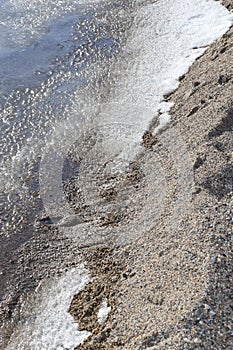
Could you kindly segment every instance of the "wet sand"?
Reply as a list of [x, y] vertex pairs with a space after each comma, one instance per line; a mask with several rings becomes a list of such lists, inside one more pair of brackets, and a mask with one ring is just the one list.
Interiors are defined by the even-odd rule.
[[[79, 324], [79, 328], [91, 331], [93, 336], [77, 349], [201, 349], [232, 349], [232, 311], [231, 306], [232, 284], [232, 254], [231, 247], [233, 190], [232, 186], [233, 168], [233, 98], [233, 71], [232, 67], [233, 47], [233, 27], [221, 39], [211, 45], [201, 58], [196, 60], [186, 75], [180, 78], [180, 87], [171, 95], [165, 98], [175, 103], [171, 111], [171, 122], [169, 127], [155, 136], [149, 131], [143, 136], [144, 153], [139, 162], [146, 162], [156, 154], [159, 158], [163, 169], [167, 188], [163, 211], [159, 219], [154, 222], [154, 227], [146, 232], [129, 244], [116, 246], [110, 244], [99, 247], [86, 249], [83, 253], [94, 280], [72, 300], [70, 311]], [[97, 313], [102, 300], [107, 300], [111, 310], [107, 320], [103, 325], [98, 324]], [[189, 185], [185, 186], [180, 182], [183, 169], [177, 157], [178, 153], [185, 166], [191, 165], [192, 169], [187, 173]], [[225, 5], [232, 9], [231, 1], [226, 1]], [[114, 220], [110, 220], [106, 225], [114, 225]], [[169, 142], [173, 138], [173, 146]]]
[[[31, 292], [44, 277], [58, 275], [63, 271], [79, 265], [80, 261], [85, 261], [93, 280], [74, 298], [69, 310], [81, 329], [89, 330], [94, 335], [76, 349], [190, 349], [231, 349], [232, 312], [230, 307], [232, 290], [231, 243], [232, 223], [233, 129], [233, 72], [231, 64], [233, 55], [233, 27], [219, 40], [210, 46], [203, 56], [194, 63], [187, 74], [181, 78], [179, 89], [165, 99], [174, 102], [169, 127], [154, 135], [152, 127], [142, 138], [143, 151], [131, 166], [125, 178], [111, 180], [118, 192], [111, 190], [100, 194], [113, 210], [126, 184], [133, 195], [132, 206], [126, 213], [126, 217], [121, 223], [121, 217], [113, 211], [95, 224], [105, 230], [112, 229], [121, 232], [121, 239], [109, 238], [97, 247], [82, 247], [62, 235], [51, 226], [38, 221], [35, 237], [11, 255], [11, 264], [3, 277], [5, 294], [9, 291], [9, 299], [3, 307], [3, 319], [11, 319], [14, 314], [15, 323], [20, 313], [18, 303], [20, 296]], [[158, 188], [158, 192], [165, 192], [160, 214], [148, 228], [146, 214], [139, 235], [132, 227], [133, 219], [141, 216], [143, 205], [152, 208], [158, 206], [148, 192], [153, 190], [156, 177], [145, 177], [142, 170], [149, 167], [152, 173], [158, 172], [158, 184], [164, 183], [166, 188]], [[107, 300], [111, 310], [105, 324], [99, 324], [97, 314], [103, 300]], [[66, 190], [71, 203], [76, 200], [72, 184]], [[16, 324], [12, 322], [3, 336], [8, 339]], [[88, 219], [93, 220], [93, 212], [84, 211]], [[230, 1], [226, 0], [225, 5], [231, 10], [233, 6]]]

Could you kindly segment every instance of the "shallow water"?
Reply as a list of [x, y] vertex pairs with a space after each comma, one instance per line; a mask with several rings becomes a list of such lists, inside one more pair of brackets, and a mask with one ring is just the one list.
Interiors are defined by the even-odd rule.
[[[120, 44], [125, 30], [124, 20], [127, 15], [127, 9], [122, 11], [123, 21], [119, 23], [117, 12], [117, 6], [101, 5], [83, 6], [81, 2], [74, 1], [55, 6], [54, 2], [38, 6], [23, 2], [16, 3], [17, 14], [13, 25], [17, 28], [12, 28], [14, 12], [11, 6], [6, 6], [2, 16], [5, 21], [4, 30], [1, 34], [0, 67], [1, 85], [0, 91], [1, 107], [1, 157], [2, 223], [1, 240], [15, 247], [19, 236], [21, 242], [29, 237], [21, 223], [26, 220], [33, 224], [36, 215], [42, 208], [42, 204], [38, 196], [39, 185], [38, 172], [43, 147], [50, 142], [51, 137], [59, 122], [63, 130], [62, 123], [67, 125], [71, 116], [73, 124], [79, 122], [83, 117], [82, 106], [95, 103], [90, 95], [91, 85], [95, 84], [97, 89], [104, 90], [105, 80], [103, 76], [98, 76], [98, 69], [102, 70], [103, 64], [107, 75], [110, 65], [120, 48]], [[28, 28], [39, 14], [38, 23], [33, 32], [28, 35]], [[92, 91], [93, 99], [97, 102], [101, 97], [95, 97]], [[44, 6], [48, 8], [44, 14]]]
[[[0, 241], [1, 247], [0, 264], [1, 268], [0, 283], [0, 295], [3, 315], [12, 308], [7, 306], [17, 295], [17, 290], [22, 290], [22, 285], [35, 286], [38, 282], [32, 282], [28, 273], [15, 279], [15, 270], [24, 269], [23, 264], [15, 266], [13, 262], [26, 254], [20, 251], [22, 244], [38, 234], [43, 228], [38, 229], [35, 224], [44, 214], [44, 206], [40, 193], [39, 177], [43, 148], [51, 142], [55, 130], [57, 130], [59, 141], [62, 137], [62, 132], [68, 125], [66, 138], [83, 118], [83, 106], [91, 106], [101, 100], [102, 96], [107, 89], [107, 81], [105, 77], [114, 62], [124, 38], [125, 32], [131, 23], [131, 5], [120, 2], [74, 1], [29, 2], [30, 1], [5, 1], [1, 3], [0, 40], [0, 108], [1, 118], [0, 125], [1, 173], [0, 177], [1, 201], [1, 226]], [[8, 338], [8, 326], [4, 327], [4, 319], [0, 340], [0, 344]], [[56, 264], [61, 260], [74, 262], [75, 258], [60, 257], [60, 247]], [[62, 165], [64, 178], [69, 177], [67, 167]], [[50, 262], [47, 262], [43, 271], [45, 275]], [[49, 260], [53, 260], [53, 253], [48, 252]], [[26, 253], [33, 251], [29, 245]], [[38, 262], [34, 264], [39, 268]], [[65, 164], [66, 154], [63, 161]]]
[[[218, 3], [199, 0], [195, 3], [187, 0], [182, 5], [177, 1], [62, 1], [4, 0], [0, 6], [0, 110], [1, 118], [0, 125], [1, 173], [0, 178], [1, 200], [1, 228], [0, 243], [2, 248], [0, 281], [3, 310], [15, 299], [8, 316], [19, 321], [19, 328], [10, 348], [36, 349], [35, 345], [17, 343], [26, 327], [14, 309], [24, 303], [19, 301], [23, 291], [33, 290], [44, 276], [51, 277], [64, 270], [64, 259], [69, 267], [80, 263], [71, 252], [76, 251], [78, 246], [105, 243], [108, 237], [114, 237], [116, 244], [126, 244], [133, 241], [146, 230], [153, 226], [161, 213], [166, 192], [166, 183], [161, 163], [155, 155], [139, 167], [142, 148], [141, 144], [142, 136], [149, 127], [155, 132], [160, 132], [158, 120], [165, 124], [169, 119], [168, 112], [171, 105], [163, 100], [163, 96], [178, 87], [178, 77], [185, 73], [194, 59], [204, 52], [206, 46], [226, 31], [230, 24], [230, 16]], [[185, 154], [186, 149], [180, 136], [167, 134], [166, 146], [174, 160], [185, 193], [192, 186], [189, 157], [180, 158], [179, 154]], [[105, 223], [110, 220], [109, 213], [114, 213], [114, 219], [121, 229], [105, 227]], [[5, 345], [11, 331], [6, 331], [3, 323], [3, 344]], [[107, 193], [112, 193], [118, 199], [114, 202], [104, 199]], [[140, 183], [135, 185], [127, 181], [133, 174]], [[46, 260], [39, 274], [40, 260]], [[70, 254], [59, 252], [65, 247]], [[58, 228], [56, 235], [51, 229]]]

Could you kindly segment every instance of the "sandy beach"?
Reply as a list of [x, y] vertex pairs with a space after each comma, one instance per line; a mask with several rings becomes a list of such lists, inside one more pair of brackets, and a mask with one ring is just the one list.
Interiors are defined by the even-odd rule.
[[[94, 335], [76, 349], [193, 349], [232, 349], [232, 311], [231, 307], [232, 283], [232, 195], [233, 155], [232, 151], [233, 139], [233, 102], [232, 98], [233, 86], [233, 70], [232, 66], [233, 48], [233, 27], [219, 40], [211, 45], [201, 57], [195, 61], [187, 74], [180, 78], [180, 87], [173, 93], [165, 98], [175, 103], [171, 110], [171, 122], [169, 127], [154, 135], [149, 131], [143, 136], [144, 153], [140, 160], [140, 165], [157, 156], [163, 168], [167, 189], [163, 212], [151, 230], [144, 233], [132, 243], [116, 247], [110, 244], [87, 249], [83, 253], [93, 279], [84, 290], [74, 298], [69, 311], [78, 322], [80, 329], [89, 330]], [[102, 300], [106, 300], [111, 309], [105, 324], [99, 324], [96, 316]], [[233, 6], [231, 1], [225, 1], [226, 7], [231, 11]], [[114, 220], [110, 220], [105, 225], [114, 225]]]
[[[50, 139], [61, 159], [59, 185], [63, 196], [58, 198], [59, 211], [52, 215], [46, 206], [52, 192], [50, 186], [58, 183], [52, 179], [57, 170], [55, 153], [48, 151], [49, 171], [42, 172], [41, 150], [39, 150], [39, 163], [26, 178], [33, 205], [25, 207], [28, 219], [20, 221], [19, 233], [10, 227], [2, 246], [0, 285], [0, 349], [73, 349], [78, 343], [77, 331], [88, 331], [91, 335], [74, 350], [141, 350], [145, 349], [166, 350], [232, 350], [232, 292], [233, 144], [233, 26], [218, 40], [209, 46], [190, 47], [187, 52], [185, 67], [206, 47], [205, 53], [194, 62], [187, 73], [179, 78], [180, 83], [176, 92], [177, 80], [171, 78], [168, 83], [169, 89], [174, 91], [158, 101], [157, 115], [151, 116], [154, 105], [154, 56], [159, 46], [164, 61], [163, 46], [174, 26], [154, 32], [156, 26], [140, 28], [141, 20], [153, 15], [150, 9], [137, 19], [138, 29], [129, 39], [130, 45], [116, 61], [99, 56], [100, 67], [93, 65], [94, 77], [90, 84], [91, 95], [83, 101], [90, 103], [99, 119], [81, 122], [87, 128], [75, 134], [77, 119], [65, 119], [60, 127], [62, 131]], [[110, 26], [115, 38], [125, 37], [133, 22], [134, 10], [114, 7], [112, 16], [105, 22], [105, 8], [103, 12], [103, 48]], [[68, 93], [65, 102], [59, 95], [46, 100], [44, 96], [38, 97], [42, 104], [35, 108], [35, 113], [42, 106], [42, 115], [49, 115], [58, 100], [72, 105], [67, 113], [76, 116], [79, 106], [76, 102], [82, 94], [74, 94], [72, 102]], [[195, 22], [199, 20], [198, 16], [184, 18], [183, 27], [177, 20], [175, 35], [188, 39], [190, 31], [197, 43]], [[146, 50], [152, 44], [142, 46], [146, 54], [131, 67], [131, 56], [137, 56], [138, 44], [144, 38], [139, 35], [143, 29], [154, 45], [154, 51]], [[89, 34], [99, 26], [90, 27], [88, 15], [84, 27], [84, 39], [92, 46]], [[174, 54], [183, 49], [182, 45], [169, 53], [173, 73], [186, 71], [173, 66]], [[65, 138], [72, 146], [60, 157], [63, 129]], [[222, 4], [233, 14], [233, 0], [223, 0]], [[158, 119], [168, 116], [167, 111], [172, 120], [160, 128]], [[151, 123], [145, 133], [139, 122], [144, 123], [145, 115]], [[121, 155], [122, 142], [127, 160], [118, 167]], [[144, 90], [147, 107], [137, 104]], [[52, 79], [47, 91], [58, 90]], [[69, 174], [69, 164], [75, 165], [75, 176]], [[41, 179], [44, 175], [45, 197], [42, 196]], [[83, 48], [71, 57], [80, 59]], [[99, 21], [92, 7], [90, 16]], [[68, 59], [68, 77], [73, 66]], [[69, 78], [60, 89], [66, 91]], [[74, 49], [77, 41], [67, 41]], [[203, 1], [202, 22], [206, 13]], [[86, 283], [80, 284], [81, 273]], [[139, 134], [140, 144], [133, 138]], [[186, 28], [186, 37], [179, 28]], [[59, 72], [56, 84], [61, 84]], [[160, 36], [165, 40], [158, 46]], [[110, 65], [102, 68], [109, 59]], [[166, 6], [161, 13], [167, 14]], [[78, 80], [73, 81], [75, 89]], [[70, 211], [66, 212], [65, 202]], [[58, 115], [63, 114], [58, 107]]]

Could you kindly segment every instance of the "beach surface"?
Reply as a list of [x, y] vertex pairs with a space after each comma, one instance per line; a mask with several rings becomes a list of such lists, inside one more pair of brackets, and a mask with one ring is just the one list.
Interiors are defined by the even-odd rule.
[[[168, 92], [161, 105], [158, 118], [151, 119], [150, 108], [132, 109], [134, 103], [140, 96], [140, 80], [134, 91], [134, 79], [127, 86], [130, 93], [125, 108], [110, 102], [93, 128], [89, 129], [73, 148], [68, 149], [72, 162], [80, 169], [79, 152], [91, 158], [85, 160], [83, 175], [64, 182], [62, 189], [73, 215], [66, 217], [66, 208], [61, 201], [59, 210], [54, 217], [43, 208], [32, 224], [22, 222], [28, 229], [25, 235], [14, 241], [7, 237], [0, 263], [5, 267], [0, 275], [1, 299], [0, 350], [33, 350], [68, 349], [83, 350], [146, 349], [167, 350], [232, 349], [232, 235], [233, 175], [233, 26], [222, 37], [209, 46], [199, 47], [193, 50], [207, 50], [192, 65], [187, 73], [179, 78], [179, 88], [174, 92]], [[112, 121], [119, 115], [119, 126], [117, 138], [122, 138], [126, 150], [133, 158], [126, 168], [116, 169], [115, 175], [108, 172], [109, 158], [111, 145], [110, 138], [116, 133]], [[135, 151], [132, 146], [134, 136], [140, 135], [141, 128], [134, 124], [134, 113], [130, 125], [124, 124], [124, 118], [131, 109], [137, 116], [144, 112], [151, 122], [141, 138], [139, 146]], [[113, 11], [124, 20], [122, 27], [115, 28], [115, 21], [111, 22], [113, 32], [117, 28], [123, 39], [132, 15], [128, 9], [118, 13], [117, 8]], [[149, 87], [143, 101], [154, 104], [153, 87], [149, 72], [144, 78]], [[45, 193], [43, 206], [49, 197], [52, 172], [48, 172], [48, 177], [44, 177]], [[99, 82], [107, 71], [102, 65], [94, 78]], [[222, 2], [229, 11], [233, 10], [232, 0]], [[120, 80], [118, 89], [124, 97], [124, 80]], [[108, 120], [108, 107], [112, 107], [112, 120]], [[48, 156], [49, 171], [55, 165]], [[104, 91], [109, 88], [108, 81], [101, 91], [105, 99]], [[57, 144], [63, 146], [58, 132], [58, 140]], [[14, 242], [15, 247], [8, 247], [8, 242]], [[97, 104], [102, 97], [95, 98], [91, 96]], [[128, 65], [127, 58], [119, 64]], [[85, 191], [79, 196], [81, 185]], [[76, 94], [71, 103], [76, 104]], [[100, 59], [104, 67], [105, 57]], [[39, 197], [36, 188], [36, 202]], [[143, 61], [140, 67], [143, 74]]]
[[[232, 66], [233, 50], [233, 27], [222, 38], [211, 45], [208, 49], [192, 66], [187, 74], [180, 79], [180, 87], [166, 98], [174, 103], [171, 113], [171, 124], [157, 136], [148, 131], [143, 137], [144, 153], [141, 162], [152, 159], [155, 152], [160, 160], [165, 175], [167, 188], [166, 203], [164, 211], [154, 227], [130, 244], [112, 249], [108, 246], [87, 249], [84, 255], [94, 280], [72, 300], [70, 311], [79, 324], [80, 329], [86, 329], [94, 334], [78, 349], [208, 349], [232, 349], [232, 311], [231, 306], [232, 284], [232, 218], [233, 190], [232, 186], [233, 168], [233, 70]], [[106, 300], [111, 310], [105, 323], [99, 325], [97, 315], [102, 300]], [[187, 155], [188, 151], [188, 159], [185, 164], [192, 167], [189, 173], [180, 167], [179, 156], [184, 160]], [[180, 184], [178, 179], [183, 171], [188, 177], [187, 186]], [[177, 134], [176, 144], [170, 145], [169, 140]], [[229, 0], [224, 3], [231, 11], [232, 5]], [[179, 205], [183, 201], [185, 206]]]

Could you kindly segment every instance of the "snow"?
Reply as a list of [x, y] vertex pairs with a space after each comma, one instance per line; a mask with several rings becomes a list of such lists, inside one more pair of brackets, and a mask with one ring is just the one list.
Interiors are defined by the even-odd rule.
[[16, 329], [11, 338], [6, 350], [39, 350], [43, 349], [54, 350], [72, 350], [81, 343], [91, 334], [86, 331], [78, 331], [78, 327], [73, 318], [68, 312], [70, 304], [74, 295], [81, 291], [90, 280], [88, 273], [84, 266], [80, 266], [65, 273], [61, 277], [53, 279], [39, 286], [32, 301], [25, 302], [22, 308], [23, 315], [23, 319]]
[[111, 309], [110, 305], [108, 308], [108, 305], [107, 300], [104, 300], [102, 303], [97, 316], [99, 324], [103, 324], [107, 319], [109, 312], [110, 314]]

